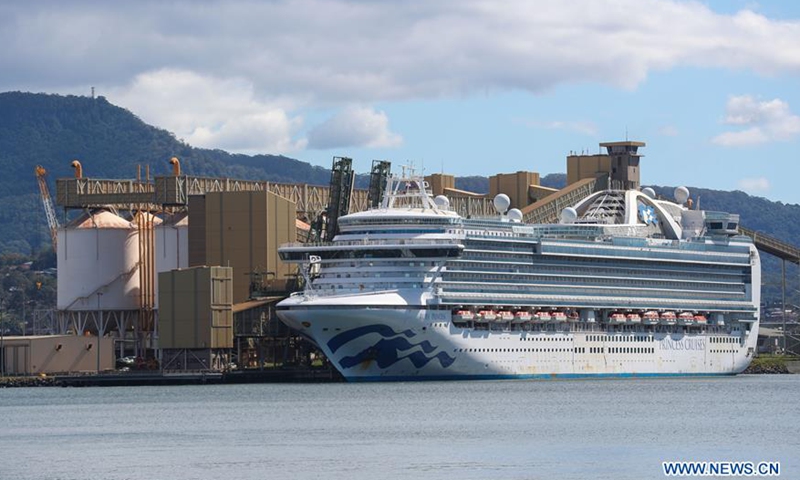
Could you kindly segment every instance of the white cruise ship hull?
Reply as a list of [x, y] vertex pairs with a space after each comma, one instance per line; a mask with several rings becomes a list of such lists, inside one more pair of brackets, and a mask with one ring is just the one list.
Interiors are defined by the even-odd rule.
[[[716, 333], [712, 330], [657, 326], [613, 332], [604, 327], [584, 323], [545, 326], [524, 325], [518, 329], [509, 329], [499, 325], [480, 329], [457, 326], [452, 322], [450, 311], [405, 305], [403, 296], [393, 293], [342, 297], [311, 299], [295, 296], [283, 302], [278, 314], [281, 319], [315, 343], [345, 378], [352, 381], [533, 378], [617, 376], [730, 375], [740, 373], [749, 365], [756, 347], [756, 334], [739, 330], [729, 333]], [[749, 332], [758, 332], [756, 323]]]

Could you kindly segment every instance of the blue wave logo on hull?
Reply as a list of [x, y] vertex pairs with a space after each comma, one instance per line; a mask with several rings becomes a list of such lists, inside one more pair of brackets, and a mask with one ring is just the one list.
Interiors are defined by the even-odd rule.
[[[379, 368], [385, 369], [404, 359], [411, 361], [416, 368], [422, 368], [434, 359], [438, 360], [442, 368], [448, 368], [456, 359], [441, 351], [437, 355], [428, 356], [438, 348], [426, 340], [416, 343], [407, 340], [417, 335], [411, 330], [397, 332], [385, 325], [368, 325], [349, 330], [333, 337], [327, 344], [332, 353], [351, 341], [369, 334], [376, 333], [384, 338], [355, 355], [343, 357], [338, 364], [345, 369], [350, 368], [368, 360], [375, 360]], [[406, 355], [399, 354], [417, 347], [421, 349]]]

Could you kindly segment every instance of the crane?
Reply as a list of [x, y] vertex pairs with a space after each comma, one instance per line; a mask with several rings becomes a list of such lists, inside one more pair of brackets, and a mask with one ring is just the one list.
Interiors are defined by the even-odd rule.
[[35, 166], [35, 173], [39, 187], [41, 197], [50, 232], [53, 248], [55, 251], [57, 248], [57, 232], [59, 227], [59, 223], [55, 213], [54, 207], [47, 184], [46, 177], [46, 170], [40, 165]]

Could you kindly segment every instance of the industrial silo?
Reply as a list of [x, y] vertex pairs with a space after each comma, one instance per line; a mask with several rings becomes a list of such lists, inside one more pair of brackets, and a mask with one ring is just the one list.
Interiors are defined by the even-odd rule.
[[106, 210], [99, 210], [79, 217], [58, 231], [57, 256], [58, 276], [57, 307], [59, 311], [134, 310], [139, 309], [139, 276], [137, 271], [139, 259], [138, 232], [130, 222]]
[[[155, 291], [158, 292], [158, 273], [165, 272], [176, 269], [184, 269], [189, 267], [188, 257], [188, 227], [189, 223], [188, 214], [182, 213], [171, 217], [166, 217], [160, 225], [155, 226], [155, 256], [156, 286]], [[158, 308], [158, 297], [156, 294], [155, 303], [156, 308]]]

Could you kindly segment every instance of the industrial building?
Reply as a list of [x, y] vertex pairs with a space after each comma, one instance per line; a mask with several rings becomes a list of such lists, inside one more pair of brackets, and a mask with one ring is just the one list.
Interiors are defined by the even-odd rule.
[[100, 372], [114, 369], [115, 364], [114, 339], [109, 337], [66, 335], [47, 335], [43, 336], [16, 336], [0, 338], [0, 376], [30, 375], [75, 372]]
[[[314, 348], [276, 319], [273, 305], [297, 288], [297, 273], [279, 260], [276, 248], [288, 242], [330, 239], [335, 234], [337, 217], [378, 205], [391, 165], [386, 161], [374, 161], [368, 190], [355, 189], [351, 159], [336, 157], [333, 164], [329, 187], [186, 176], [181, 173], [179, 159], [171, 158], [172, 174], [150, 178], [149, 172], [130, 181], [84, 178], [81, 163], [73, 162], [76, 177], [57, 180], [56, 204], [65, 210], [81, 212], [62, 227], [58, 223], [41, 166], [36, 171], [58, 258], [58, 309], [49, 317], [48, 332], [73, 335], [79, 350], [88, 335], [102, 338], [101, 350], [144, 358], [157, 358], [163, 370], [193, 370], [245, 368], [308, 363]], [[567, 186], [560, 190], [540, 186], [540, 174], [527, 170], [490, 176], [488, 195], [455, 189], [455, 176], [442, 173], [425, 176], [434, 194], [449, 196], [451, 208], [463, 216], [493, 214], [492, 198], [501, 191], [510, 197], [512, 207], [521, 209], [526, 222], [540, 223], [557, 222], [561, 210], [593, 192], [607, 188], [636, 188], [640, 185], [639, 165], [641, 142], [625, 141], [599, 144], [607, 153], [567, 156]], [[791, 261], [800, 261], [800, 250], [760, 234], [756, 240]], [[43, 364], [30, 344], [24, 370], [34, 374]], [[4, 350], [9, 360], [22, 358], [18, 350]], [[104, 366], [113, 361], [101, 357]], [[74, 368], [88, 367], [79, 361]]]

